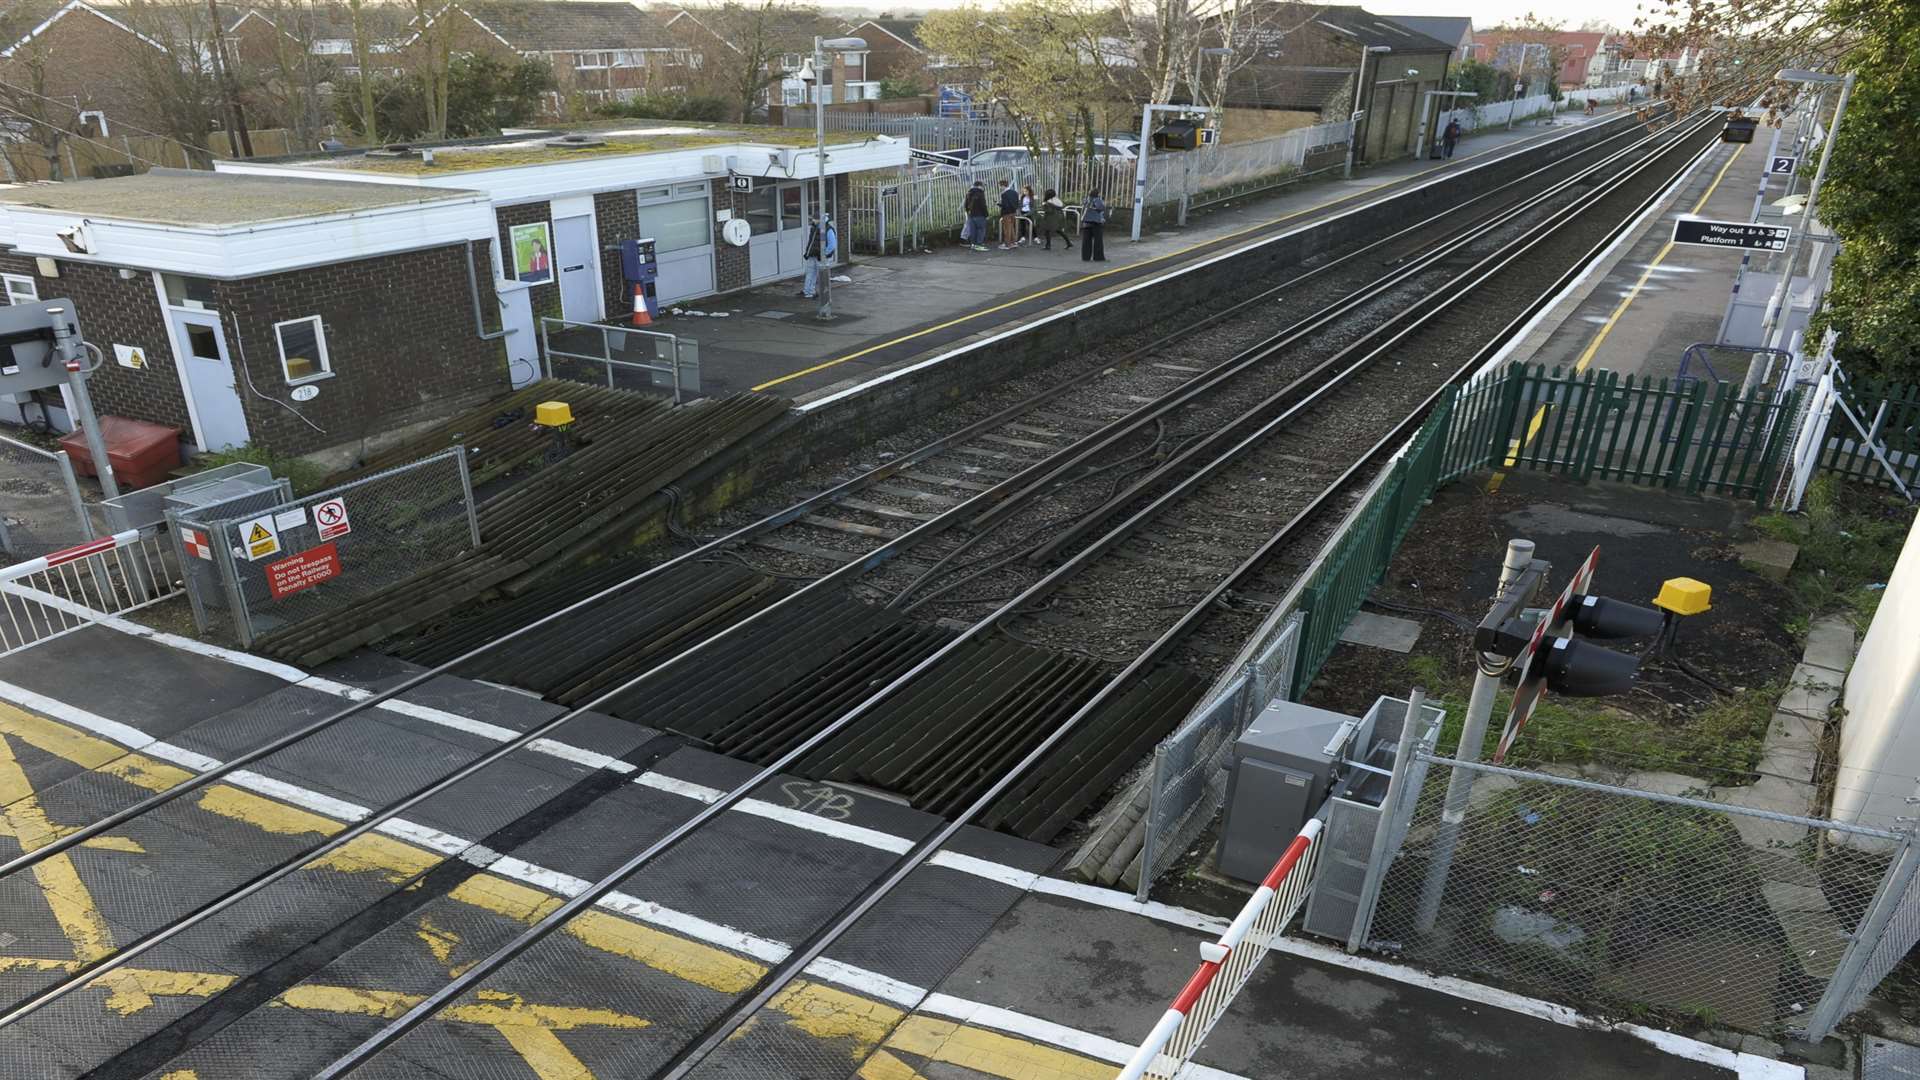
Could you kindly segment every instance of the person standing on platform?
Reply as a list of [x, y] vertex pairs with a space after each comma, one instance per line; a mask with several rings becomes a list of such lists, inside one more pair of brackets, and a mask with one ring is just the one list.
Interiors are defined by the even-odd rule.
[[998, 205], [1001, 240], [1000, 250], [1012, 250], [1015, 245], [1019, 207], [1019, 194], [1011, 185], [1010, 181], [1003, 179], [999, 183]]
[[1444, 157], [1450, 160], [1454, 155], [1455, 149], [1462, 132], [1457, 118], [1451, 118], [1443, 131], [1442, 138]]
[[816, 296], [819, 278], [824, 266], [825, 272], [830, 274], [837, 254], [837, 234], [830, 220], [823, 223], [820, 217], [814, 216], [803, 252], [803, 262], [805, 273], [802, 297], [810, 299]]
[[1107, 220], [1108, 206], [1096, 188], [1090, 192], [1081, 222], [1081, 251], [1083, 261], [1103, 262], [1107, 261], [1104, 254], [1104, 227]]
[[1038, 209], [1038, 225], [1040, 236], [1044, 238], [1045, 250], [1052, 251], [1052, 238], [1057, 234], [1062, 239], [1064, 251], [1071, 251], [1073, 243], [1065, 228], [1065, 208], [1055, 189], [1050, 188], [1045, 190], [1042, 200]]
[[1038, 239], [1033, 235], [1037, 200], [1031, 183], [1021, 186], [1019, 212], [1020, 219], [1018, 243], [1025, 244]]
[[974, 251], [986, 252], [987, 226], [989, 209], [983, 181], [976, 180], [965, 196], [964, 210], [967, 221], [965, 239]]

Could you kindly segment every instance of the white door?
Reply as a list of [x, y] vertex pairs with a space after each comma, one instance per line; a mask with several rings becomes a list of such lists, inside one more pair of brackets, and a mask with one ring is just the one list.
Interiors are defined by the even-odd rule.
[[663, 305], [687, 297], [704, 295], [714, 290], [714, 257], [712, 216], [708, 197], [703, 191], [690, 197], [679, 197], [670, 201], [642, 203], [638, 209], [639, 237], [654, 240], [657, 265], [656, 299]]
[[791, 183], [781, 185], [780, 272], [785, 276], [803, 271], [807, 231], [807, 213], [810, 201], [810, 185], [803, 183]]
[[504, 336], [512, 389], [519, 389], [538, 379], [541, 374], [537, 338], [530, 300], [530, 290], [525, 283], [502, 281], [496, 283], [502, 327], [511, 331]]
[[595, 266], [597, 262], [592, 217], [580, 216], [557, 218], [553, 221], [557, 265], [563, 315], [568, 320], [586, 322], [598, 321], [602, 316], [602, 304]]
[[776, 278], [780, 275], [780, 192], [778, 185], [769, 184], [755, 188], [749, 196], [745, 217], [750, 226], [751, 233], [748, 245], [750, 280], [756, 283]]
[[216, 313], [174, 309], [170, 313], [174, 336], [184, 354], [181, 359], [183, 373], [191, 391], [203, 450], [216, 451], [244, 445], [250, 440], [234, 369], [228, 355], [220, 319]]

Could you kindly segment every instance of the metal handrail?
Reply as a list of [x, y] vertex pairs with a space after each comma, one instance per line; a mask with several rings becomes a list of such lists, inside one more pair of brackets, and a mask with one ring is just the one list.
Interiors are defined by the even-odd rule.
[[[559, 357], [601, 364], [606, 368], [607, 386], [614, 389], [614, 370], [620, 368], [667, 374], [671, 384], [673, 401], [677, 405], [682, 403], [681, 373], [682, 367], [680, 340], [676, 334], [661, 331], [611, 326], [604, 323], [578, 321], [549, 316], [540, 316], [541, 353], [544, 377], [553, 378], [552, 358]], [[611, 357], [612, 348], [610, 336], [615, 333], [661, 339], [670, 342], [670, 361], [664, 364], [619, 360]], [[586, 328], [598, 331], [602, 345], [601, 356], [554, 349], [551, 344], [550, 329], [557, 326], [561, 331], [570, 328]]]

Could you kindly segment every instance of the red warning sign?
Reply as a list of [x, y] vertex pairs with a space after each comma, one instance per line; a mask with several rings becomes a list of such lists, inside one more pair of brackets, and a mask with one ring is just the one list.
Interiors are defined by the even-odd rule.
[[326, 543], [270, 564], [266, 567], [269, 587], [273, 597], [278, 599], [313, 586], [339, 575], [342, 569], [334, 543]]

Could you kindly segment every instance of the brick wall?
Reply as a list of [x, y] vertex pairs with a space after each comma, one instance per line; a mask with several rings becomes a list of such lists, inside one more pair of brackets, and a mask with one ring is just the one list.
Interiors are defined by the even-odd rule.
[[[104, 111], [107, 115], [110, 143], [122, 134], [135, 135], [134, 127], [165, 133], [165, 117], [142, 86], [133, 61], [133, 49], [156, 53], [156, 48], [87, 9], [76, 8], [55, 21], [49, 29], [0, 62], [0, 80], [54, 98], [59, 104], [21, 94], [25, 111], [63, 124], [73, 120], [73, 108]], [[38, 21], [38, 16], [17, 30], [23, 33]]]
[[601, 274], [604, 310], [608, 318], [616, 318], [632, 310], [631, 294], [625, 279], [618, 245], [620, 241], [636, 238], [638, 233], [637, 199], [634, 191], [629, 189], [594, 195], [594, 204], [598, 243], [601, 249]]
[[732, 191], [727, 180], [723, 178], [712, 182], [711, 203], [716, 220], [714, 225], [715, 265], [715, 289], [723, 293], [748, 287], [750, 280], [749, 252], [746, 246], [734, 246], [726, 242], [720, 232], [722, 223], [717, 220], [721, 211], [730, 209], [734, 217], [745, 218], [748, 199], [747, 194]]
[[[463, 244], [215, 284], [215, 305], [222, 317], [230, 362], [247, 368], [238, 385], [252, 443], [287, 453], [304, 453], [349, 443], [412, 422], [451, 414], [509, 387], [503, 349], [498, 341], [481, 341], [475, 333]], [[0, 271], [32, 275], [42, 299], [71, 298], [87, 340], [101, 348], [107, 360], [88, 381], [96, 412], [174, 425], [191, 441], [192, 428], [154, 279], [145, 269], [124, 280], [116, 268], [61, 261], [57, 280], [38, 276], [33, 258], [0, 254]], [[280, 361], [274, 323], [320, 315], [333, 377], [312, 383], [321, 392], [312, 402], [293, 403]], [[139, 371], [114, 362], [115, 344], [140, 347], [148, 365]], [[317, 432], [290, 409], [326, 430]]]
[[[151, 272], [139, 271], [132, 279], [122, 279], [115, 268], [75, 262], [58, 262], [59, 278], [39, 276], [35, 259], [17, 255], [0, 255], [0, 271], [34, 277], [38, 296], [44, 300], [72, 299], [84, 336], [103, 350], [106, 362], [87, 380], [97, 414], [126, 416], [179, 427], [187, 440], [192, 440], [192, 430], [166, 327], [166, 321]], [[115, 343], [139, 348], [148, 366], [137, 370], [119, 366], [114, 359]]]
[[562, 312], [557, 280], [557, 258], [552, 255], [550, 203], [542, 202], [519, 204], [495, 208], [499, 229], [499, 242], [505, 276], [514, 279], [513, 266], [514, 256], [509, 231], [512, 226], [541, 222], [549, 223], [549, 262], [554, 267], [548, 280], [534, 285], [528, 291], [534, 317], [547, 316], [560, 317]]
[[[216, 297], [228, 327], [229, 353], [237, 365], [243, 356], [254, 387], [325, 429], [323, 434], [286, 409], [242, 389], [252, 442], [299, 454], [366, 438], [409, 423], [450, 415], [509, 387], [504, 351], [499, 341], [482, 341], [475, 332], [464, 245], [451, 245], [217, 284]], [[321, 316], [333, 378], [316, 381], [320, 396], [307, 403], [291, 403], [273, 324], [314, 315]]]

